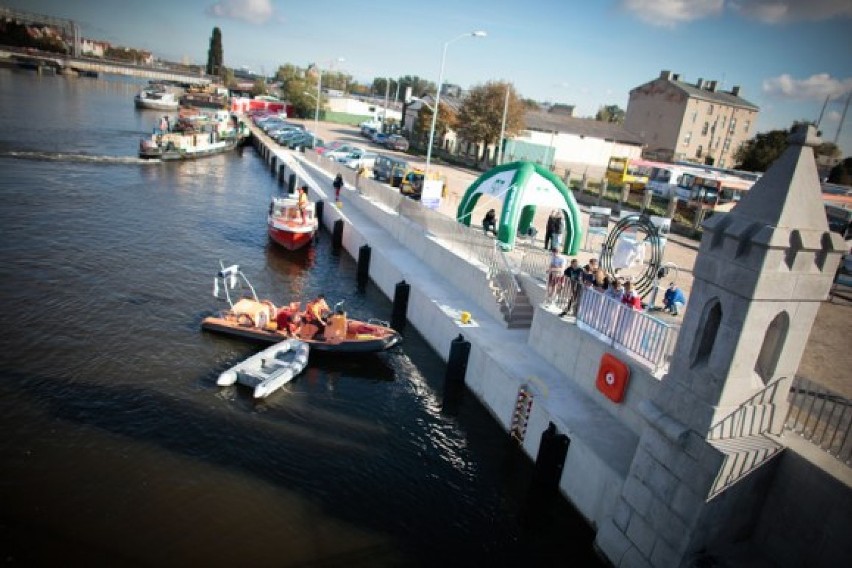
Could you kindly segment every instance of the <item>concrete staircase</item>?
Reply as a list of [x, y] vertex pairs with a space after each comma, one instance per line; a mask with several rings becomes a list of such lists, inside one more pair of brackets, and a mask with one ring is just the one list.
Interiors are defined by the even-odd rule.
[[508, 329], [529, 329], [532, 323], [534, 314], [534, 308], [525, 292], [520, 289], [515, 298], [515, 305], [510, 314], [507, 307], [501, 304], [501, 310], [508, 325]]

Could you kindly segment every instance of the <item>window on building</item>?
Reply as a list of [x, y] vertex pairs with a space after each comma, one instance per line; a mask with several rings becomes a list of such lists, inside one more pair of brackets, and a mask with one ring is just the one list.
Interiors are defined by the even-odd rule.
[[706, 136], [708, 132], [709, 128], [709, 122], [704, 122], [701, 133], [702, 136]]
[[718, 298], [713, 298], [705, 306], [699, 324], [699, 334], [692, 346], [690, 361], [693, 368], [706, 365], [711, 354], [719, 329], [721, 323], [722, 313], [721, 304]]
[[744, 124], [744, 133], [748, 134], [750, 127], [750, 121], [746, 120]]
[[695, 123], [697, 120], [698, 116], [698, 112], [696, 110], [692, 115], [692, 123]]
[[703, 153], [703, 145], [699, 145], [697, 149], [696, 150], [696, 157], [698, 158], [702, 157]]
[[775, 374], [778, 362], [785, 343], [790, 321], [787, 312], [780, 312], [773, 320], [770, 324], [765, 334], [762, 346], [757, 359], [754, 369], [765, 385], [769, 383]]
[[732, 135], [735, 132], [736, 124], [737, 123], [736, 118], [731, 118], [730, 124], [729, 127], [729, 131]]
[[726, 152], [730, 149], [730, 145], [731, 141], [730, 138], [726, 138], [726, 139], [723, 146], [723, 150]]
[[708, 115], [711, 115], [711, 117], [714, 113], [714, 105], [710, 104], [708, 110]]
[[688, 146], [691, 143], [692, 133], [691, 131], [686, 133], [683, 139], [683, 144]]

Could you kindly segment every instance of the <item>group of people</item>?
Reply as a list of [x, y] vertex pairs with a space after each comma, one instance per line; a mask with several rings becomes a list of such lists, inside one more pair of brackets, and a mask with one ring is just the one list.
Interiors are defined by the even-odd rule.
[[600, 267], [596, 258], [591, 258], [586, 265], [581, 267], [577, 259], [573, 259], [565, 266], [565, 258], [560, 255], [558, 249], [554, 247], [551, 251], [551, 258], [548, 270], [547, 297], [552, 300], [556, 295], [565, 292], [571, 292], [561, 316], [567, 315], [575, 307], [582, 289], [594, 289], [610, 298], [636, 310], [643, 309], [641, 296], [635, 291], [633, 282], [627, 279], [608, 274], [604, 269]]
[[[607, 297], [636, 310], [645, 309], [642, 299], [635, 289], [635, 284], [628, 278], [624, 278], [609, 274], [599, 266], [597, 258], [591, 258], [586, 265], [581, 267], [576, 258], [571, 260], [566, 267], [564, 258], [559, 253], [558, 248], [552, 248], [547, 281], [547, 297], [550, 301], [559, 293], [570, 292], [566, 306], [560, 316], [566, 315], [575, 307], [582, 289], [594, 289]], [[663, 296], [663, 310], [675, 316], [679, 315], [686, 305], [685, 293], [672, 281]]]
[[285, 331], [290, 337], [298, 337], [304, 325], [310, 324], [318, 328], [311, 338], [323, 338], [330, 313], [330, 309], [325, 300], [324, 294], [319, 294], [307, 304], [304, 311], [300, 311], [296, 308], [290, 307], [283, 307], [279, 309], [275, 319], [279, 330]]

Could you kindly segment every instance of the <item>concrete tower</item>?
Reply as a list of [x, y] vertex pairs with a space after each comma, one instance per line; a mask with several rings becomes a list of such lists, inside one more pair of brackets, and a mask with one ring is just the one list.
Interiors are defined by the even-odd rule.
[[602, 525], [597, 536], [597, 546], [616, 566], [685, 566], [697, 552], [719, 544], [747, 539], [752, 521], [763, 505], [765, 480], [771, 468], [760, 467], [781, 449], [772, 435], [780, 433], [786, 412], [788, 387], [797, 370], [820, 303], [826, 298], [845, 244], [840, 236], [829, 232], [812, 148], [820, 143], [813, 127], [801, 125], [790, 135], [790, 146], [731, 212], [707, 219], [695, 266], [692, 296], [669, 371], [654, 399], [641, 405], [647, 423], [611, 519]]

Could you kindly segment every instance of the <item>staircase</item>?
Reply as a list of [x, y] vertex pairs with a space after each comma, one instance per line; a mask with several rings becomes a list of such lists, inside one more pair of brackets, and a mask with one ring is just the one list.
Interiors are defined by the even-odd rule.
[[534, 314], [534, 308], [525, 292], [521, 289], [515, 296], [515, 300], [514, 307], [510, 310], [505, 304], [501, 304], [500, 308], [509, 329], [530, 329]]

